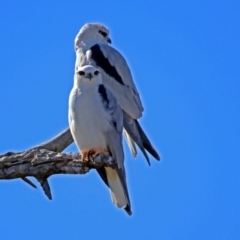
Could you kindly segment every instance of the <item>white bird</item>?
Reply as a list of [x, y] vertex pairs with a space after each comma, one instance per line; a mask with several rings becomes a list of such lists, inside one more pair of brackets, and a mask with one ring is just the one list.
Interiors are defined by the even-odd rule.
[[134, 142], [137, 144], [143, 153], [149, 164], [150, 163], [146, 150], [159, 161], [160, 157], [150, 142], [137, 120], [142, 116], [143, 108], [139, 94], [132, 78], [131, 72], [125, 59], [118, 51], [109, 45], [111, 41], [109, 37], [109, 31], [106, 26], [96, 23], [90, 23], [84, 25], [80, 30], [75, 39], [76, 60], [75, 69], [88, 64], [92, 65], [101, 70], [103, 83], [114, 95], [123, 111], [124, 133], [133, 156], [136, 157], [137, 153]]
[[74, 85], [69, 98], [69, 126], [74, 140], [84, 159], [89, 155], [96, 156], [101, 153], [110, 155], [114, 157], [117, 163], [116, 168], [104, 167], [97, 170], [100, 176], [110, 189], [113, 202], [120, 208], [124, 208], [127, 213], [131, 216], [131, 206], [127, 187], [125, 170], [124, 165], [124, 155], [122, 143], [123, 119], [122, 111], [115, 98], [111, 92], [102, 84], [101, 72], [93, 66], [89, 65], [86, 65], [76, 70], [74, 77]]

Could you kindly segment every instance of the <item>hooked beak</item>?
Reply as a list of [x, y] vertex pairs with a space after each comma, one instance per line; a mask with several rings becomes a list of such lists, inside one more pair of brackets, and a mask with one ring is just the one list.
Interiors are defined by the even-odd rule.
[[108, 38], [107, 41], [110, 45], [112, 42], [110, 38]]
[[91, 82], [91, 80], [93, 77], [94, 76], [90, 73], [88, 73], [87, 75], [86, 73], [86, 78], [88, 78]]

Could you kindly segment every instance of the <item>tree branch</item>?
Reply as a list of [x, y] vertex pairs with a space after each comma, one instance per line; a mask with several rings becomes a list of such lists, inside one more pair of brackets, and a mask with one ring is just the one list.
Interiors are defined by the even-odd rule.
[[33, 187], [37, 187], [27, 178], [28, 176], [35, 177], [41, 185], [45, 193], [49, 199], [52, 199], [50, 188], [49, 184], [47, 180], [51, 175], [58, 174], [83, 174], [87, 173], [90, 169], [95, 168], [95, 169], [100, 167], [107, 166], [113, 167], [115, 165], [115, 161], [112, 156], [100, 154], [93, 158], [90, 155], [88, 159], [82, 159], [79, 153], [71, 154], [73, 153], [59, 153], [63, 150], [73, 142], [73, 139], [70, 130], [68, 128], [52, 139], [29, 150], [22, 152], [9, 152], [0, 156], [0, 179], [9, 179], [20, 178]]
[[69, 128], [68, 128], [62, 132], [55, 137], [48, 141], [37, 146], [35, 147], [37, 148], [41, 148], [46, 149], [51, 151], [60, 152], [64, 150], [66, 148], [74, 141]]

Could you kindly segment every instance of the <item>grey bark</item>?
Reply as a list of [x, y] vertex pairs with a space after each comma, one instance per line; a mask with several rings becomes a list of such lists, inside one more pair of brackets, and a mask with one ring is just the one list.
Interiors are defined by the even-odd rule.
[[48, 141], [37, 146], [35, 147], [40, 148], [46, 149], [51, 151], [60, 152], [64, 150], [67, 147], [73, 142], [73, 138], [72, 136], [69, 128], [66, 129], [55, 137]]
[[11, 179], [20, 178], [33, 187], [37, 188], [27, 177], [29, 176], [34, 177], [37, 179], [49, 199], [52, 199], [51, 192], [49, 184], [47, 180], [51, 175], [56, 174], [83, 174], [87, 173], [90, 169], [95, 168], [95, 169], [104, 166], [114, 166], [115, 162], [111, 156], [105, 155], [100, 154], [94, 158], [90, 156], [86, 159], [82, 159], [80, 153], [59, 153], [62, 151], [72, 143], [73, 139], [70, 130], [68, 128], [55, 137], [48, 141], [35, 147], [26, 151], [20, 152], [10, 152], [0, 155], [0, 179]]

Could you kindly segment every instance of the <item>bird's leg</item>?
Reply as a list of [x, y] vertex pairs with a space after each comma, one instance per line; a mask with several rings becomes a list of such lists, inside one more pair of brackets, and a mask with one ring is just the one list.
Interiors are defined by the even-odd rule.
[[88, 159], [88, 153], [90, 152], [86, 151], [82, 151], [81, 153], [82, 157], [82, 160], [85, 161]]
[[108, 155], [109, 155], [109, 152], [105, 150], [99, 149], [98, 150], [94, 149], [90, 149], [89, 151], [83, 151], [81, 152], [82, 156], [82, 160], [84, 161], [91, 160], [98, 156], [99, 154]]
[[100, 154], [108, 155], [110, 154], [106, 151], [102, 150], [90, 149], [88, 152], [87, 156], [88, 160], [90, 156], [90, 158], [95, 158], [96, 156]]

